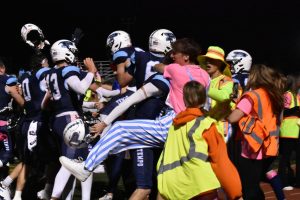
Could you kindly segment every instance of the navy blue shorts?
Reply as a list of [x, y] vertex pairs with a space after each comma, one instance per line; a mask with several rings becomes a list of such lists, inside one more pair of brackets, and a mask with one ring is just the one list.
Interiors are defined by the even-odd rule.
[[152, 180], [153, 175], [153, 171], [155, 166], [154, 161], [153, 149], [147, 148], [143, 149], [139, 149], [131, 150], [131, 155], [133, 162], [133, 169], [136, 181], [137, 188], [144, 189], [151, 189], [153, 185], [153, 178]]

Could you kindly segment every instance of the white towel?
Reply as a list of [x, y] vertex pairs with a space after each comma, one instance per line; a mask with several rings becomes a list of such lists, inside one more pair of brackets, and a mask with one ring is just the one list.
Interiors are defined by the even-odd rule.
[[28, 148], [31, 152], [33, 149], [37, 144], [37, 126], [38, 122], [36, 121], [32, 121], [30, 124], [27, 135]]

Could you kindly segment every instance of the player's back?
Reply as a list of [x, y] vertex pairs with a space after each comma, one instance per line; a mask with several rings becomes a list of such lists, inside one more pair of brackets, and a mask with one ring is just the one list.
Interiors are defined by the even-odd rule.
[[55, 111], [55, 115], [63, 112], [74, 111], [80, 111], [81, 109], [81, 105], [80, 101], [81, 99], [77, 93], [68, 87], [67, 82], [66, 84], [66, 79], [74, 75], [79, 77], [81, 73], [79, 68], [75, 66], [64, 66], [66, 67], [55, 68], [51, 69], [48, 76], [47, 75], [47, 80], [52, 97], [53, 105]]
[[132, 73], [136, 80], [136, 84], [137, 88], [140, 88], [149, 77], [156, 73], [156, 72], [154, 69], [154, 65], [162, 62], [164, 55], [162, 54], [152, 53], [154, 52], [137, 51], [135, 57], [136, 62], [134, 71], [130, 73]]

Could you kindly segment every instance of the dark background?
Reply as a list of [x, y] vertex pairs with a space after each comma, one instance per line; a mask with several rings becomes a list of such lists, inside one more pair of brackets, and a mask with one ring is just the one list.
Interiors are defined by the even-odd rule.
[[81, 28], [85, 35], [78, 46], [81, 58], [88, 56], [92, 57], [96, 60], [108, 60], [109, 56], [104, 49], [107, 36], [115, 30], [124, 30], [130, 34], [134, 45], [148, 50], [148, 37], [154, 29], [165, 28], [171, 30], [178, 38], [191, 37], [200, 43], [204, 54], [208, 46], [217, 45], [223, 48], [226, 54], [234, 49], [242, 49], [247, 51], [252, 55], [254, 63], [263, 63], [268, 64], [287, 73], [292, 73], [300, 70], [300, 1], [266, 1], [262, 0], [242, 1], [219, 0], [209, 1], [195, 0], [169, 1], [150, 1], [135, 0], [113, 1], [84, 1], [37, 1], [7, 2], [1, 6], [2, 14], [0, 20], [1, 29], [0, 42], [0, 56], [5, 58], [7, 67], [14, 72], [19, 68], [28, 66], [28, 57], [31, 51], [22, 40], [20, 33], [21, 27], [28, 22], [38, 25], [43, 31], [45, 36], [52, 44], [59, 39], [70, 39], [72, 33], [76, 27]]

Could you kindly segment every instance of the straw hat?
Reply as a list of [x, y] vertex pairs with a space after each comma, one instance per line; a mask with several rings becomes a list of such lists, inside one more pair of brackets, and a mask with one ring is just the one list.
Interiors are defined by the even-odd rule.
[[225, 54], [223, 49], [217, 46], [210, 46], [208, 49], [206, 54], [204, 55], [199, 55], [197, 58], [198, 61], [201, 67], [206, 68], [206, 60], [207, 58], [214, 59], [222, 61], [225, 65], [225, 67], [223, 71], [223, 74], [227, 76], [231, 77], [230, 66], [225, 60]]

